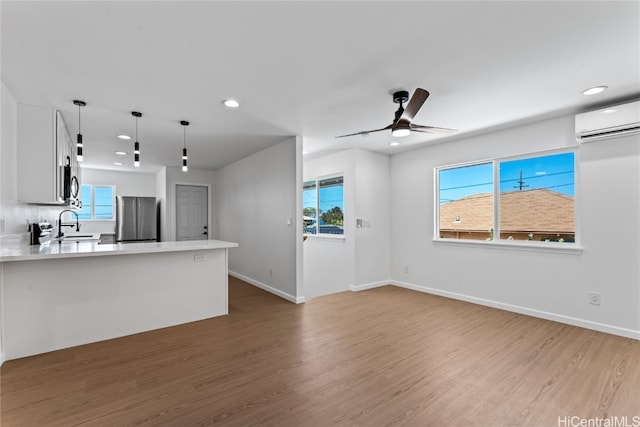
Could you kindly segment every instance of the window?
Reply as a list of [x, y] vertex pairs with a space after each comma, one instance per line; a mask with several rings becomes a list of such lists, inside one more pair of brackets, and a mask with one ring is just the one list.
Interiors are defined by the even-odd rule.
[[303, 208], [304, 234], [315, 234], [344, 235], [344, 199], [343, 190], [344, 184], [342, 176], [327, 178], [310, 180], [303, 183]]
[[497, 241], [527, 241], [572, 243], [576, 242], [575, 217], [575, 158], [574, 151], [506, 159], [501, 159], [470, 165], [436, 168], [437, 189], [436, 193], [438, 210], [436, 217], [437, 238]]
[[115, 191], [113, 186], [95, 186], [83, 184], [81, 187], [81, 196], [82, 208], [77, 212], [80, 220], [114, 220], [114, 195]]
[[439, 171], [439, 184], [440, 238], [446, 238], [484, 240], [490, 235], [493, 224], [494, 207], [493, 192], [493, 163], [484, 163], [474, 165], [444, 169]]

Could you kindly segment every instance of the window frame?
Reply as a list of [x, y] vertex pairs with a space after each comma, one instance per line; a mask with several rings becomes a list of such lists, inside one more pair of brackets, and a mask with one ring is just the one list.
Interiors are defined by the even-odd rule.
[[[581, 238], [581, 227], [579, 203], [579, 146], [571, 146], [555, 149], [546, 150], [458, 163], [434, 167], [433, 171], [434, 185], [433, 197], [434, 205], [434, 224], [432, 241], [436, 244], [464, 246], [480, 246], [494, 249], [498, 248], [534, 251], [566, 253], [582, 253]], [[555, 155], [573, 152], [574, 172], [574, 213], [575, 237], [574, 242], [528, 241], [500, 239], [500, 163]], [[493, 173], [493, 238], [489, 240], [456, 239], [440, 237], [440, 188], [439, 171], [478, 165], [492, 163]]]
[[[106, 221], [115, 222], [116, 210], [116, 185], [108, 185], [86, 184], [81, 184], [81, 195], [82, 193], [82, 187], [87, 186], [91, 187], [91, 218], [81, 218], [80, 221]], [[95, 187], [104, 188], [111, 188], [112, 196], [112, 219], [100, 218], [95, 218]], [[84, 201], [83, 206], [84, 208]]]
[[[336, 174], [325, 175], [307, 179], [303, 179], [303, 194], [305, 185], [310, 182], [315, 182], [315, 186], [316, 196], [315, 200], [316, 218], [316, 222], [315, 226], [317, 231], [315, 234], [306, 232], [306, 225], [303, 230], [303, 236], [308, 237], [324, 239], [344, 240], [346, 235], [346, 226], [343, 224], [343, 234], [320, 233], [319, 226], [320, 228], [320, 211], [319, 207], [320, 201], [320, 193], [319, 182], [338, 178], [342, 178], [342, 187], [343, 191], [342, 200], [342, 205], [343, 221], [346, 222], [345, 201], [344, 193], [345, 189], [345, 178], [344, 173], [334, 173]], [[304, 211], [304, 206], [301, 207]]]

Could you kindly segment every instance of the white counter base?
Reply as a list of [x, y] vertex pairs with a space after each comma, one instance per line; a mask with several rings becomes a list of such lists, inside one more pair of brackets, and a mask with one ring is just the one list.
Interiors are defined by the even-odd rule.
[[182, 247], [177, 251], [159, 252], [149, 243], [147, 254], [133, 247], [118, 256], [83, 256], [79, 254], [53, 257], [32, 254], [15, 257], [15, 262], [3, 262], [3, 309], [4, 313], [3, 350], [6, 360], [22, 357], [222, 315], [228, 313], [227, 247], [204, 246], [196, 250]]

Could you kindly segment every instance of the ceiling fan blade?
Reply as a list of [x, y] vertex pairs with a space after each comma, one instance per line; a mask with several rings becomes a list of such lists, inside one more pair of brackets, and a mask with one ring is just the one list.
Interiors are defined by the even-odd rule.
[[411, 98], [406, 106], [401, 116], [398, 120], [399, 123], [401, 121], [406, 122], [411, 122], [428, 97], [429, 97], [429, 92], [421, 88], [417, 88], [414, 92]]
[[365, 135], [370, 133], [377, 132], [390, 129], [392, 128], [393, 124], [391, 124], [383, 128], [374, 130], [358, 132], [356, 133], [349, 134], [337, 136], [334, 138], [340, 138], [352, 136], [361, 135]]
[[410, 127], [412, 132], [413, 131], [427, 133], [449, 134], [459, 131], [455, 129], [444, 128], [431, 126], [417, 125], [412, 124]]

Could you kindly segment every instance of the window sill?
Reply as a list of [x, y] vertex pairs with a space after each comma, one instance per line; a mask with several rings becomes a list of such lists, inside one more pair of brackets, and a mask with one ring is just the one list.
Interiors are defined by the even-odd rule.
[[570, 254], [580, 254], [584, 251], [581, 246], [571, 243], [543, 242], [525, 242], [503, 241], [482, 241], [468, 240], [446, 239], [432, 239], [433, 243], [437, 245], [447, 245], [469, 247], [483, 247], [491, 249], [513, 250], [533, 252], [557, 253]]
[[344, 235], [318, 234], [306, 234], [304, 236], [308, 238], [306, 239], [319, 240], [327, 240], [342, 241], [346, 240]]

